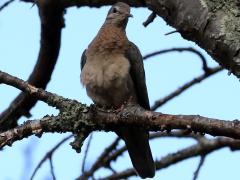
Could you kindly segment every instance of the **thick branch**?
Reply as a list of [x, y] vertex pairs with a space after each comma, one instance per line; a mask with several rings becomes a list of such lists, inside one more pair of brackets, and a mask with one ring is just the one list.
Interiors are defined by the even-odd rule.
[[[96, 0], [92, 1], [86, 0], [61, 0], [61, 3], [66, 7], [76, 6], [78, 7], [83, 6], [96, 7], [100, 7], [104, 5], [111, 5], [117, 3], [115, 2], [119, 2], [118, 0], [107, 0], [109, 1], [103, 0]], [[127, 0], [122, 0], [121, 2], [124, 2], [132, 6], [133, 7], [141, 7], [146, 6], [146, 4], [144, 0], [133, 0], [135, 1]]]
[[68, 99], [56, 95], [43, 90], [35, 87], [29, 84], [28, 83], [28, 82], [22, 80], [16, 77], [10, 75], [1, 71], [0, 72], [0, 83], [2, 83], [15, 87], [24, 92], [26, 93], [24, 94], [30, 95], [30, 96], [42, 101], [53, 107], [56, 107], [61, 110], [63, 108], [64, 108], [63, 102], [66, 100], [68, 101]]
[[[59, 3], [63, 5], [62, 6], [66, 8], [67, 7], [75, 6], [80, 7], [84, 6], [95, 7], [99, 8], [100, 7], [106, 5], [111, 5], [116, 3], [120, 1], [116, 0], [107, 0], [109, 1], [103, 0], [59, 0]], [[132, 6], [133, 7], [146, 7], [146, 4], [144, 0], [137, 0], [131, 1], [133, 0], [123, 0], [120, 2], [124, 2]], [[29, 2], [34, 3], [34, 0], [20, 0], [24, 2]]]
[[[225, 136], [233, 138], [240, 139], [240, 122], [237, 120], [231, 121], [227, 121], [204, 117], [197, 115], [177, 115], [163, 114], [145, 110], [139, 106], [132, 104], [127, 104], [121, 111], [117, 111], [99, 109], [94, 106], [89, 107], [73, 100], [66, 99], [33, 87], [15, 77], [13, 77], [0, 71], [0, 82], [14, 86], [35, 97], [54, 106], [55, 105], [60, 108], [60, 115], [52, 118], [54, 118], [47, 121], [39, 121], [42, 132], [48, 131], [46, 132], [71, 132], [76, 133], [86, 131], [87, 128], [88, 131], [99, 130], [113, 131], [117, 126], [137, 126], [145, 128], [146, 130], [153, 131], [177, 129], [185, 129], [208, 134], [215, 136]], [[29, 131], [27, 131], [26, 135], [23, 133], [19, 135], [21, 138], [29, 136]], [[18, 128], [10, 131], [10, 134], [18, 132]], [[14, 137], [11, 141], [17, 140], [19, 137]], [[1, 137], [6, 137], [6, 134], [0, 134]], [[20, 84], [15, 81], [20, 81]], [[24, 128], [24, 126], [20, 128]]]
[[240, 77], [240, 31], [237, 30], [240, 26], [239, 16], [240, 14], [238, 2], [233, 0], [227, 1], [228, 2], [223, 1], [197, 0], [192, 0], [190, 4], [188, 0], [146, 0], [147, 6], [156, 13], [164, 19], [167, 23], [174, 27], [180, 32], [183, 37], [187, 39], [195, 42], [204, 49], [218, 62], [223, 66], [228, 69], [234, 74], [238, 77]]
[[[48, 1], [40, 0], [36, 2], [38, 2], [39, 12], [41, 23], [41, 41], [38, 59], [36, 64], [28, 80], [29, 83], [37, 87], [45, 89], [47, 84], [50, 80], [54, 67], [56, 63], [60, 48], [61, 30], [63, 26], [63, 10], [62, 6], [59, 6], [58, 0], [54, 0]], [[0, 114], [0, 132], [11, 128], [15, 127], [19, 118], [24, 115], [28, 117], [30, 116], [29, 110], [37, 103], [37, 99], [31, 97], [23, 93], [20, 93], [5, 111]]]

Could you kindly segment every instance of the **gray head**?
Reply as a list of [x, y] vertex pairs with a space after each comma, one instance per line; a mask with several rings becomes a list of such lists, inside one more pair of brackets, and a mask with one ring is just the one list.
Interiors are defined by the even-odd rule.
[[106, 23], [110, 23], [116, 25], [116, 26], [125, 28], [127, 24], [128, 20], [129, 17], [133, 17], [131, 13], [130, 15], [130, 6], [127, 4], [122, 2], [118, 2], [111, 7], [109, 11], [106, 19]]

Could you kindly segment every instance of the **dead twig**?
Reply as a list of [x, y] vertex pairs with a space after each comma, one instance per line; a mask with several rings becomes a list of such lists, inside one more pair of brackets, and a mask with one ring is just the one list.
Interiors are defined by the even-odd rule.
[[50, 166], [50, 170], [52, 177], [53, 180], [56, 180], [56, 177], [54, 172], [54, 168], [52, 160], [52, 156], [50, 156], [49, 159]]
[[145, 60], [149, 58], [154, 56], [159, 55], [166, 53], [177, 51], [177, 52], [181, 52], [185, 51], [194, 53], [194, 54], [198, 55], [198, 56], [202, 62], [202, 67], [205, 73], [208, 73], [209, 71], [209, 67], [207, 66], [207, 62], [205, 57], [204, 57], [202, 53], [195, 49], [191, 47], [187, 47], [189, 48], [174, 48], [166, 49], [158, 51], [145, 55], [143, 58]]
[[106, 159], [109, 155], [111, 152], [115, 150], [120, 140], [119, 136], [118, 138], [115, 139], [103, 152], [97, 159], [90, 169], [90, 170], [84, 172], [81, 176], [76, 179], [81, 180], [83, 180], [89, 177], [93, 176], [94, 172], [100, 167], [103, 165], [105, 165]]
[[195, 172], [194, 173], [193, 180], [197, 180], [199, 173], [201, 168], [204, 163], [206, 156], [207, 155], [201, 155], [199, 163], [197, 168]]
[[[127, 150], [126, 146], [124, 146], [118, 149], [114, 149], [116, 148], [116, 143], [120, 140], [119, 136], [118, 138], [116, 138], [114, 142], [108, 146], [105, 150], [99, 157], [92, 166], [89, 171], [85, 172], [82, 176], [77, 179], [82, 180], [85, 178], [92, 177], [96, 171], [102, 167], [108, 168], [108, 169], [112, 170], [110, 164], [123, 154]], [[165, 132], [161, 132], [151, 133], [149, 139], [151, 140], [162, 137], [168, 137], [187, 138], [193, 138], [197, 140], [203, 136], [201, 135], [192, 133], [187, 130], [180, 130], [182, 131]]]
[[13, 2], [15, 1], [13, 0], [9, 0], [6, 2], [1, 6], [0, 7], [0, 11], [1, 11]]
[[155, 12], [152, 12], [149, 16], [145, 22], [143, 22], [143, 26], [146, 27], [151, 23], [153, 22], [156, 17], [157, 16]]
[[82, 170], [81, 168], [82, 174], [85, 172], [85, 165], [88, 153], [90, 146], [90, 144], [92, 140], [93, 134], [91, 134], [88, 140], [85, 151], [82, 165]]
[[[174, 153], [171, 153], [167, 155], [159, 160], [155, 161], [157, 171], [158, 170], [165, 168], [189, 158], [197, 156], [204, 154], [209, 154], [212, 152], [222, 148], [227, 147], [231, 148], [231, 150], [236, 150], [240, 149], [240, 145], [239, 140], [234, 140], [230, 138], [225, 138], [221, 137], [216, 139], [210, 140], [205, 139], [202, 143], [199, 143], [183, 149], [178, 151]], [[111, 180], [122, 179], [126, 179], [132, 176], [136, 176], [136, 171], [132, 168], [125, 170], [121, 172], [115, 173], [109, 176], [102, 178], [99, 179], [103, 180]]]
[[199, 83], [213, 75], [223, 70], [223, 68], [219, 66], [213, 68], [209, 68], [208, 73], [205, 73], [195, 78], [194, 78], [190, 81], [180, 87], [174, 91], [170, 93], [170, 94], [159, 100], [155, 101], [154, 105], [151, 108], [151, 110], [155, 111], [155, 110], [179, 95], [194, 85]]

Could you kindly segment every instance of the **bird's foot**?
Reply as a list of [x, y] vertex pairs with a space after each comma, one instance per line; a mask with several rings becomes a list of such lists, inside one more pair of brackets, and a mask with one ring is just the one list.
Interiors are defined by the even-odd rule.
[[125, 105], [126, 104], [122, 104], [119, 108], [115, 109], [114, 112], [119, 113], [120, 112], [124, 109]]
[[129, 105], [133, 104], [134, 100], [133, 96], [130, 96], [126, 101], [125, 100], [123, 104], [125, 105]]

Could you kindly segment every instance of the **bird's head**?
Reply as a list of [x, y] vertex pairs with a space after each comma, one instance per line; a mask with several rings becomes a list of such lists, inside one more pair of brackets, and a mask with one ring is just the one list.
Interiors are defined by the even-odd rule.
[[127, 24], [128, 20], [129, 17], [133, 17], [131, 13], [130, 15], [130, 6], [128, 4], [121, 2], [117, 2], [119, 3], [114, 4], [110, 9], [107, 16], [106, 21], [108, 23], [116, 25], [116, 26], [125, 28]]

